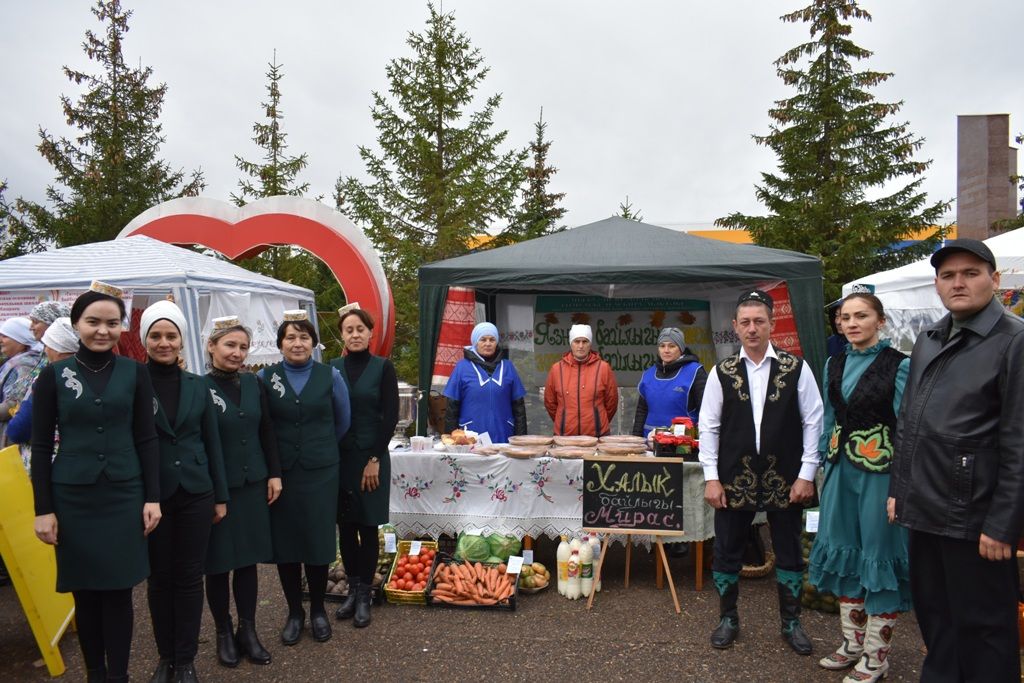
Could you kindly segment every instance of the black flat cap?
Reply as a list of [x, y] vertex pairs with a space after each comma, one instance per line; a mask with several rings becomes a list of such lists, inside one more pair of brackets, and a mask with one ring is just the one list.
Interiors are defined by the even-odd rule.
[[994, 255], [987, 245], [981, 241], [967, 238], [962, 239], [948, 240], [943, 247], [939, 249], [931, 256], [930, 261], [931, 265], [937, 270], [948, 256], [957, 252], [967, 252], [976, 256], [991, 265], [994, 271], [997, 269]]

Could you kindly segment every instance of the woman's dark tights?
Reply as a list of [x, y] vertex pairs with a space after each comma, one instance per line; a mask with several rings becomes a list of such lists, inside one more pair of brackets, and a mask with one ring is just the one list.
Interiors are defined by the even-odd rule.
[[372, 584], [379, 557], [379, 549], [378, 530], [376, 526], [368, 526], [342, 519], [339, 524], [340, 548], [342, 558], [348, 577], [357, 577], [368, 584]]
[[132, 589], [125, 589], [102, 591], [86, 590], [73, 592], [79, 641], [87, 669], [92, 670], [106, 669], [108, 680], [127, 680], [128, 668], [133, 630], [133, 614]]
[[324, 597], [326, 593], [326, 587], [328, 571], [328, 565], [313, 565], [297, 563], [278, 564], [278, 573], [288, 606], [290, 616], [297, 616], [303, 612], [302, 601], [301, 573], [304, 565], [310, 599], [310, 614], [325, 614]]
[[[258, 577], [256, 564], [234, 570], [231, 583], [238, 618], [253, 622], [255, 621], [258, 591]], [[220, 630], [228, 624], [230, 617], [229, 572], [206, 576], [205, 581], [207, 602], [215, 622]]]

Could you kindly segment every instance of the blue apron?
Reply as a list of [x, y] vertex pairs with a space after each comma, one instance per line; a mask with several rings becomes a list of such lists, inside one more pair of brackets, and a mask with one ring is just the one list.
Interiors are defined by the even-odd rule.
[[688, 416], [697, 424], [697, 412], [691, 413], [687, 410], [689, 390], [698, 370], [702, 366], [697, 362], [690, 362], [679, 368], [674, 376], [666, 378], [658, 378], [656, 364], [645, 371], [637, 388], [645, 399], [649, 410], [644, 427], [645, 434], [657, 427], [668, 427], [674, 417]]
[[480, 433], [487, 432], [493, 443], [505, 443], [514, 432], [514, 420], [512, 412], [512, 402], [525, 396], [525, 388], [510, 361], [504, 358], [490, 375], [482, 368], [468, 360], [462, 359], [457, 363], [444, 392], [445, 396], [460, 401], [459, 423], [462, 428]]

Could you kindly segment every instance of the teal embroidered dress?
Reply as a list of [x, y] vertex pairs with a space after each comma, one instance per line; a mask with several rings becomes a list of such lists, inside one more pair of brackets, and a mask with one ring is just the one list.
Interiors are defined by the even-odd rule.
[[[810, 558], [809, 580], [816, 588], [844, 597], [864, 600], [867, 614], [885, 614], [910, 610], [911, 605], [907, 530], [888, 523], [886, 508], [890, 476], [887, 469], [892, 455], [892, 431], [886, 421], [894, 424], [909, 371], [909, 358], [894, 357], [886, 339], [861, 352], [847, 345], [845, 356], [834, 356], [827, 361], [823, 379], [824, 426], [820, 450], [826, 455], [818, 531]], [[872, 428], [852, 429], [865, 423], [865, 411], [887, 416]], [[831, 389], [840, 391], [843, 405], [837, 406], [830, 393], [830, 377], [834, 383]], [[864, 411], [865, 403], [887, 401], [891, 395], [891, 405], [876, 405], [875, 410]], [[881, 391], [865, 396], [865, 390], [872, 390], [880, 380], [889, 384]], [[840, 383], [836, 367], [829, 367], [836, 362], [843, 363]], [[883, 364], [892, 368], [888, 375], [880, 375]]]

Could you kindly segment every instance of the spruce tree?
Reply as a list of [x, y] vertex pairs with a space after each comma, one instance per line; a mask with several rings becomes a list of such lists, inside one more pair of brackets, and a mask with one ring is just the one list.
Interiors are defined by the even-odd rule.
[[438, 13], [432, 3], [423, 33], [410, 32], [406, 41], [413, 55], [392, 60], [386, 68], [391, 98], [374, 91], [371, 116], [378, 132], [378, 152], [362, 145], [359, 150], [369, 180], [365, 182], [353, 177], [338, 178], [335, 198], [340, 209], [361, 225], [380, 253], [396, 301], [396, 367], [401, 377], [415, 381], [418, 364], [418, 293], [417, 270], [422, 264], [466, 253], [474, 238], [511, 217], [515, 197], [524, 175], [525, 150], [500, 151], [508, 132], [492, 130], [494, 115], [501, 101], [501, 94], [489, 95], [477, 111], [468, 111], [488, 71], [479, 50], [473, 47], [467, 35], [457, 32], [453, 13]]
[[8, 188], [7, 180], [2, 180], [0, 184], [0, 260], [45, 249], [45, 236], [41, 235], [30, 225], [25, 222], [24, 217], [18, 211], [4, 196]]
[[639, 209], [634, 208], [627, 195], [624, 202], [620, 203], [619, 208], [619, 212], [613, 216], [621, 217], [629, 220], [633, 220], [639, 222], [643, 222], [643, 217], [639, 210]]
[[[913, 158], [925, 141], [909, 132], [909, 124], [891, 121], [903, 102], [882, 103], [870, 91], [893, 74], [855, 68], [855, 64], [873, 55], [851, 41], [851, 20], [869, 21], [872, 17], [853, 0], [815, 0], [809, 6], [781, 17], [783, 22], [809, 24], [810, 40], [789, 50], [775, 62], [780, 79], [796, 91], [792, 97], [777, 102], [768, 112], [773, 122], [767, 135], [754, 135], [756, 142], [773, 150], [778, 158], [778, 172], [762, 174], [762, 183], [756, 187], [756, 196], [768, 211], [767, 215], [751, 216], [734, 213], [715, 222], [722, 226], [747, 229], [758, 245], [808, 253], [822, 258], [827, 300], [837, 297], [844, 282], [922, 258], [944, 237], [945, 229], [934, 227], [951, 204], [945, 201], [930, 203], [921, 188], [924, 172], [932, 162]], [[900, 250], [897, 245], [931, 229], [932, 235]]]
[[566, 193], [550, 193], [548, 187], [552, 177], [558, 169], [549, 165], [547, 160], [551, 142], [545, 136], [547, 125], [543, 120], [543, 109], [541, 109], [540, 116], [535, 125], [535, 137], [529, 146], [531, 161], [525, 168], [525, 187], [522, 193], [523, 197], [517, 212], [507, 228], [496, 238], [495, 246], [527, 240], [563, 230], [565, 226], [559, 226], [558, 223], [566, 213], [566, 208], [559, 206]]
[[86, 56], [100, 67], [98, 75], [63, 67], [69, 81], [86, 89], [76, 102], [64, 94], [60, 100], [67, 123], [77, 131], [72, 138], [57, 137], [40, 127], [38, 151], [56, 170], [55, 182], [46, 189], [46, 205], [20, 199], [16, 204], [33, 230], [48, 235], [59, 247], [113, 239], [130, 220], [155, 204], [175, 197], [198, 194], [204, 186], [201, 171], [194, 171], [186, 183], [184, 171], [171, 169], [158, 155], [159, 147], [165, 140], [159, 118], [167, 88], [166, 83], [150, 87], [151, 67], [128, 67], [121, 47], [132, 11], [122, 10], [120, 0], [98, 0], [92, 12], [103, 27], [100, 35], [88, 29], [83, 47]]

